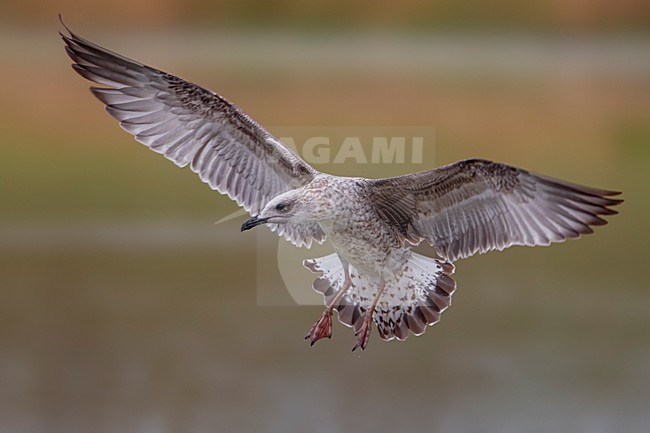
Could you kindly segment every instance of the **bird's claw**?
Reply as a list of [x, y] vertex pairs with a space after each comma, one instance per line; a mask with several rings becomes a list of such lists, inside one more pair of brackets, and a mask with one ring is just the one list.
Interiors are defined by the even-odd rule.
[[332, 315], [331, 310], [326, 309], [321, 316], [311, 328], [307, 335], [305, 336], [305, 340], [309, 340], [311, 341], [310, 345], [312, 346], [319, 340], [325, 338], [331, 338], [332, 334]]
[[369, 320], [364, 320], [362, 325], [359, 329], [355, 334], [357, 337], [357, 342], [351, 351], [355, 351], [357, 348], [361, 348], [361, 350], [365, 350], [367, 346], [371, 333], [372, 327], [371, 328], [372, 322]]

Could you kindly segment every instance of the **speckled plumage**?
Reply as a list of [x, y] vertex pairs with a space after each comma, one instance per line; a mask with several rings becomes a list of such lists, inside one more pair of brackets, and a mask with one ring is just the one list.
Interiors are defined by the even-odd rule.
[[[456, 286], [451, 277], [454, 260], [493, 250], [500, 250], [515, 245], [547, 245], [592, 232], [591, 226], [606, 224], [600, 216], [616, 214], [610, 207], [622, 202], [610, 197], [618, 193], [568, 183], [503, 164], [477, 159], [462, 161], [433, 170], [386, 179], [343, 178], [318, 172], [231, 102], [213, 92], [169, 74], [111, 52], [71, 32], [62, 36], [76, 73], [105, 87], [92, 87], [93, 94], [106, 105], [106, 110], [137, 140], [182, 167], [187, 165], [214, 189], [229, 196], [253, 216], [241, 230], [264, 224], [296, 245], [308, 247], [327, 238], [335, 248], [335, 254], [305, 262], [306, 267], [321, 274], [313, 288], [324, 295], [327, 308], [306, 337], [313, 342], [331, 335], [331, 312], [337, 310], [341, 322], [354, 328], [358, 336], [357, 347], [366, 348], [373, 321], [383, 339], [406, 339], [410, 332], [419, 335], [449, 306]], [[433, 247], [438, 258], [426, 257], [411, 251], [411, 247], [425, 241]]]

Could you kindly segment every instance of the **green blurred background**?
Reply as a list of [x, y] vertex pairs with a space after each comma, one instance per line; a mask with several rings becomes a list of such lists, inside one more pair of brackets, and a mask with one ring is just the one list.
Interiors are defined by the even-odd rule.
[[[169, 0], [80, 2], [4, 2], [0, 7], [0, 50], [3, 84], [0, 113], [0, 432], [426, 432], [646, 432], [650, 423], [650, 268], [647, 263], [650, 178], [650, 6], [644, 1], [483, 2], [455, 1], [209, 2]], [[333, 339], [309, 348], [302, 339], [321, 307], [259, 307], [258, 290], [285, 292], [281, 278], [258, 279], [258, 256], [272, 261], [278, 244], [270, 233], [238, 234], [239, 219], [214, 226], [213, 222], [236, 210], [236, 206], [201, 183], [189, 170], [181, 170], [141, 146], [116, 126], [71, 68], [57, 34], [59, 11], [73, 30], [114, 50], [205, 85], [234, 101], [269, 129], [307, 126], [433, 126], [436, 144], [426, 147], [422, 165], [322, 165], [321, 171], [379, 177], [425, 169], [470, 157], [484, 157], [596, 187], [623, 190], [626, 202], [608, 226], [579, 241], [537, 249], [517, 248], [457, 263], [458, 294], [443, 320], [422, 337], [385, 344], [374, 334], [367, 351], [350, 353], [354, 339], [349, 329], [336, 325]]]

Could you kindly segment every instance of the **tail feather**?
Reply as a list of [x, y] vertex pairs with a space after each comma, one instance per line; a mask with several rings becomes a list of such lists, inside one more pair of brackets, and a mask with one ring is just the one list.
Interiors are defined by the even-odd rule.
[[[455, 282], [450, 276], [454, 271], [454, 265], [407, 250], [402, 268], [388, 275], [385, 280], [386, 285], [373, 314], [373, 320], [377, 327], [380, 337], [385, 340], [397, 339], [405, 340], [410, 332], [416, 335], [420, 335], [425, 332], [427, 327], [438, 322], [443, 311], [451, 305], [451, 296], [456, 288]], [[370, 306], [379, 286], [376, 281], [361, 274], [350, 264], [351, 288], [335, 307], [340, 322], [358, 331], [362, 324], [365, 313]], [[345, 279], [345, 274], [341, 263], [336, 253], [321, 258], [305, 260], [304, 265], [314, 273], [323, 273], [314, 281], [313, 288], [324, 296], [325, 303], [329, 304], [341, 288]]]

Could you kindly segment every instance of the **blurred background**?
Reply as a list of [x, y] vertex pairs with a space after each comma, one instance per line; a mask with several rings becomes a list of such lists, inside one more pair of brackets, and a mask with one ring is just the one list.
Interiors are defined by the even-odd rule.
[[[0, 432], [194, 432], [249, 431], [274, 432], [646, 432], [650, 423], [650, 269], [647, 263], [650, 178], [650, 3], [643, 1], [484, 2], [454, 1], [209, 2], [170, 0], [10, 2], [0, 5], [0, 69], [4, 83], [0, 108]], [[317, 166], [336, 174], [381, 177], [425, 169], [471, 157], [489, 158], [591, 186], [624, 191], [625, 203], [608, 226], [579, 241], [538, 249], [516, 248], [457, 263], [458, 292], [441, 322], [421, 337], [387, 344], [374, 334], [367, 351], [351, 353], [353, 333], [336, 322], [333, 339], [310, 348], [302, 339], [322, 307], [259, 306], [258, 292], [286, 291], [278, 274], [258, 279], [258, 257], [273, 259], [278, 242], [265, 230], [240, 235], [241, 218], [214, 226], [214, 222], [237, 209], [234, 204], [123, 133], [87, 90], [88, 83], [72, 72], [59, 37], [58, 12], [74, 31], [111, 49], [201, 84], [233, 100], [268, 129], [307, 126], [425, 126], [435, 128], [435, 142], [427, 141], [422, 165], [353, 164]]]

